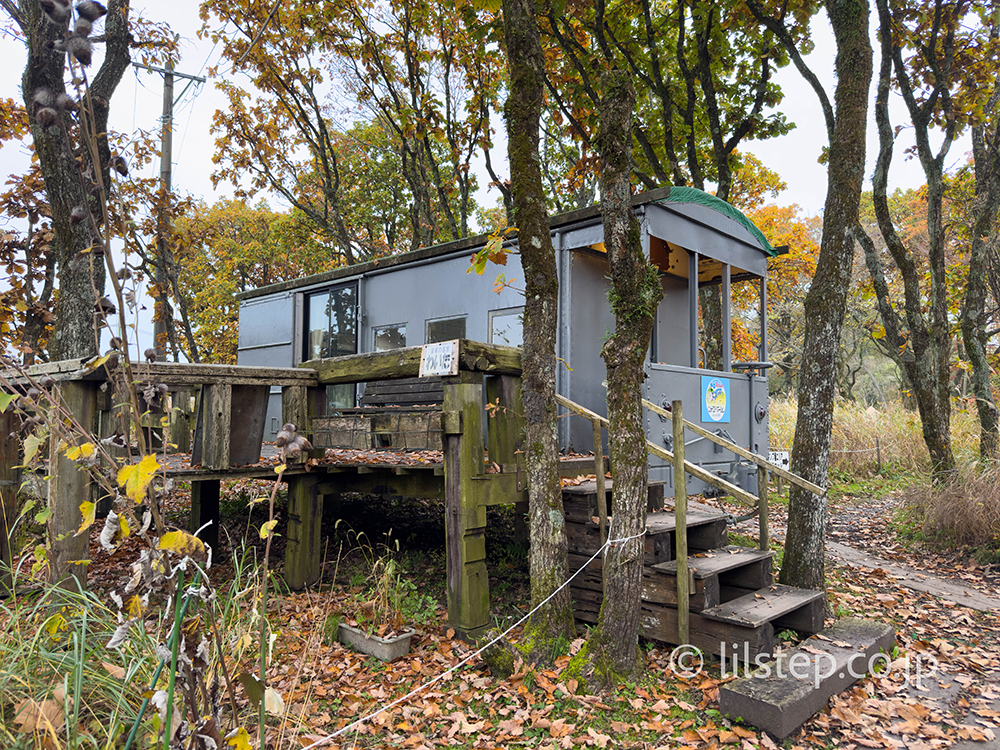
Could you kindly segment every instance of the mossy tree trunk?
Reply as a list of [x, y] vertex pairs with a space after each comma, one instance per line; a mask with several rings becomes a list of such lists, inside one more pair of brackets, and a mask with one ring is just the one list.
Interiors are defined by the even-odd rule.
[[991, 380], [991, 368], [987, 351], [986, 313], [987, 281], [991, 259], [996, 255], [996, 226], [997, 214], [1000, 209], [1000, 119], [995, 112], [1000, 101], [1000, 87], [994, 89], [984, 113], [986, 121], [975, 126], [972, 131], [973, 163], [975, 174], [975, 196], [972, 202], [972, 218], [968, 280], [960, 318], [962, 336], [967, 355], [972, 366], [972, 382], [981, 429], [980, 444], [980, 456], [984, 461], [996, 459], [998, 451], [998, 410], [993, 394]]
[[590, 671], [599, 684], [608, 686], [635, 673], [638, 668], [637, 653], [643, 559], [642, 533], [644, 529], [647, 497], [647, 457], [641, 400], [644, 374], [643, 366], [662, 290], [657, 269], [644, 256], [640, 236], [640, 227], [631, 207], [631, 127], [635, 93], [626, 72], [610, 71], [602, 77], [603, 98], [601, 107], [599, 133], [601, 207], [612, 288], [609, 296], [616, 320], [615, 329], [601, 351], [607, 367], [608, 394], [607, 405], [611, 461], [614, 468], [614, 511], [609, 538], [629, 540], [611, 545], [604, 554], [605, 592], [597, 626], [587, 644]]
[[[805, 329], [799, 382], [797, 419], [791, 459], [794, 472], [821, 486], [827, 483], [834, 399], [836, 394], [837, 360], [854, 255], [865, 160], [865, 127], [872, 70], [872, 53], [868, 33], [869, 6], [867, 0], [830, 0], [826, 5], [837, 44], [836, 70], [837, 78], [833, 109], [822, 94], [830, 144], [827, 191], [821, 249], [815, 274], [804, 303]], [[781, 583], [819, 590], [825, 589], [825, 553], [826, 499], [792, 485], [790, 496], [785, 554], [780, 576]]]
[[[544, 59], [538, 33], [534, 3], [529, 0], [503, 0], [503, 12], [511, 88], [505, 110], [514, 215], [525, 282], [525, 305], [523, 317], [522, 393], [526, 429], [526, 464], [529, 488], [531, 602], [535, 607], [555, 591], [568, 577], [567, 543], [558, 463], [555, 344], [556, 340], [558, 284], [555, 256], [551, 239], [539, 160], [539, 130], [544, 84]], [[532, 659], [543, 660], [555, 658], [555, 643], [574, 634], [572, 604], [567, 586], [532, 617], [525, 638]]]
[[[28, 113], [33, 143], [44, 179], [46, 196], [51, 209], [55, 253], [58, 267], [59, 290], [54, 331], [49, 346], [51, 359], [91, 356], [97, 349], [94, 326], [94, 303], [103, 293], [105, 281], [105, 260], [99, 248], [103, 243], [89, 220], [71, 221], [71, 212], [78, 207], [89, 206], [98, 226], [102, 224], [102, 213], [96, 191], [97, 183], [108, 189], [110, 151], [106, 135], [110, 99], [130, 63], [128, 19], [129, 0], [110, 0], [104, 21], [105, 55], [100, 69], [91, 80], [89, 102], [81, 102], [80, 121], [90, 119], [87, 129], [97, 133], [96, 146], [99, 165], [95, 168], [71, 113], [59, 111], [54, 124], [46, 126], [37, 120], [34, 104], [36, 93], [46, 88], [54, 97], [68, 93], [75, 98], [75, 91], [67, 92], [65, 82], [67, 54], [48, 48], [51, 42], [63, 39], [67, 26], [55, 24], [44, 14], [38, 0], [21, 0], [12, 16], [23, 32], [27, 43], [28, 57], [22, 79], [22, 93]], [[85, 253], [93, 245], [98, 251]]]
[[[891, 257], [892, 269], [902, 280], [902, 299], [893, 301], [882, 258], [871, 241], [863, 241], [868, 267], [874, 286], [887, 347], [907, 376], [918, 409], [935, 481], [950, 480], [956, 467], [950, 436], [952, 336], [949, 297], [954, 287], [949, 285], [950, 255], [954, 244], [945, 214], [945, 197], [948, 181], [944, 173], [951, 147], [965, 123], [955, 115], [958, 100], [966, 103], [961, 111], [979, 120], [997, 105], [987, 88], [969, 82], [969, 70], [993, 70], [992, 58], [966, 54], [990, 48], [983, 37], [997, 33], [969, 19], [979, 9], [963, 3], [935, 3], [933, 24], [911, 24], [898, 4], [875, 0], [880, 22], [881, 60], [875, 111], [879, 137], [879, 155], [873, 177], [873, 201], [879, 230]], [[888, 175], [899, 127], [891, 123], [889, 101], [897, 93], [906, 107], [915, 143], [914, 150], [926, 178], [926, 246], [913, 247], [899, 234], [890, 206]], [[963, 338], [974, 369], [974, 385], [984, 432], [984, 447], [988, 456], [996, 439], [996, 411], [987, 380], [982, 334], [974, 331], [984, 320], [977, 312], [986, 287], [980, 287], [987, 264], [975, 255], [988, 250], [973, 243], [962, 315]], [[977, 194], [972, 213], [984, 212], [973, 220], [974, 243], [982, 242], [981, 228], [988, 232], [994, 221], [986, 184], [987, 150], [981, 149], [976, 165]], [[983, 35], [970, 44], [964, 35], [970, 23]]]

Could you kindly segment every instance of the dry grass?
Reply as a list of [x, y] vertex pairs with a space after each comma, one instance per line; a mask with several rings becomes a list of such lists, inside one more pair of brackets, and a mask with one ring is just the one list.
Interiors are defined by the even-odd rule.
[[941, 546], [967, 548], [973, 551], [976, 558], [983, 564], [1000, 562], [1000, 468], [992, 467], [985, 470], [973, 463], [967, 463], [960, 468], [954, 481], [946, 485], [934, 485], [928, 482], [909, 488], [903, 495], [904, 504], [896, 520], [897, 528], [904, 537]]
[[[859, 477], [890, 473], [920, 474], [929, 470], [929, 458], [922, 434], [919, 414], [896, 404], [880, 409], [842, 401], [835, 406], [831, 451], [831, 471]], [[971, 463], [978, 454], [978, 424], [975, 412], [953, 406], [952, 421], [953, 450], [959, 463]], [[770, 441], [773, 448], [790, 449], [793, 442], [797, 403], [794, 399], [773, 399], [770, 405]]]
[[[846, 481], [880, 474], [887, 478], [903, 478], [902, 506], [894, 522], [898, 532], [910, 540], [943, 546], [970, 548], [982, 563], [1000, 561], [1000, 466], [984, 469], [978, 462], [979, 425], [976, 414], [953, 403], [952, 424], [952, 445], [959, 467], [955, 480], [944, 486], [930, 482], [928, 453], [923, 439], [919, 415], [897, 404], [881, 409], [840, 402], [835, 408], [831, 450], [831, 473]], [[770, 410], [771, 446], [790, 449], [793, 439], [797, 403], [792, 399], [772, 400]]]

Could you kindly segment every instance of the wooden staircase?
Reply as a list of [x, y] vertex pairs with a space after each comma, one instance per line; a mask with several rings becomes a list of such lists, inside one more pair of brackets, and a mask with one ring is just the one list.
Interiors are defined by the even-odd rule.
[[[727, 514], [709, 506], [689, 500], [687, 515], [688, 570], [691, 580], [689, 606], [690, 644], [715, 655], [738, 653], [741, 658], [773, 653], [776, 635], [786, 629], [814, 635], [823, 628], [824, 593], [780, 585], [773, 583], [772, 552], [735, 546], [728, 543]], [[647, 637], [678, 645], [675, 515], [662, 509], [647, 511], [640, 630]], [[571, 572], [578, 571], [601, 546], [595, 481], [563, 489]], [[571, 585], [576, 618], [583, 623], [596, 623], [602, 598], [601, 557], [590, 562]], [[608, 507], [612, 508], [611, 481], [607, 479]]]

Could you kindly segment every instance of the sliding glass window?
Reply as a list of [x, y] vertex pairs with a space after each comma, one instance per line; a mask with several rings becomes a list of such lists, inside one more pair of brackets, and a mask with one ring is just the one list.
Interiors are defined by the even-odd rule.
[[305, 306], [305, 335], [303, 359], [308, 360], [357, 354], [357, 283], [352, 283], [306, 295]]

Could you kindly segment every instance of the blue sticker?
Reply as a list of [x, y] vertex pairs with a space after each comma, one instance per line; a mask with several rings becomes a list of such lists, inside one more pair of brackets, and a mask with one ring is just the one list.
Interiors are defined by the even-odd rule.
[[730, 422], [730, 385], [728, 379], [709, 376], [702, 376], [701, 381], [702, 401], [701, 418], [702, 422], [726, 423]]

